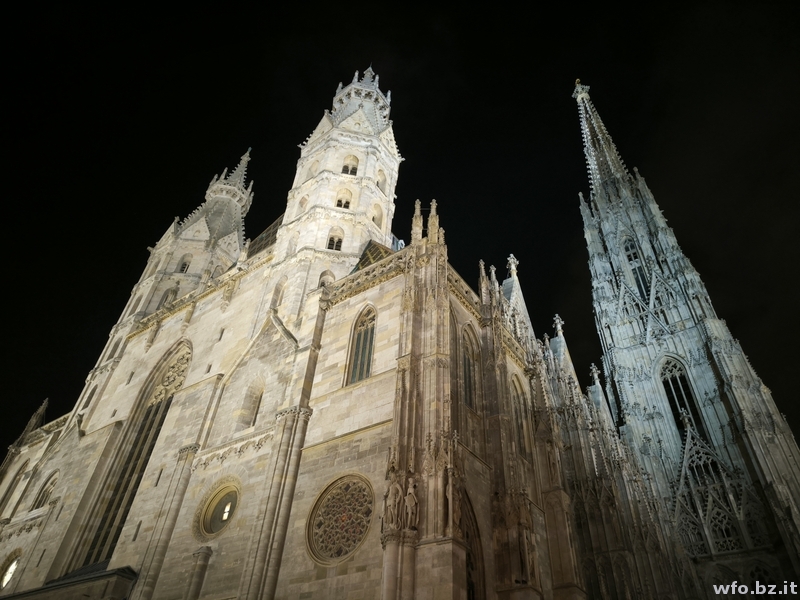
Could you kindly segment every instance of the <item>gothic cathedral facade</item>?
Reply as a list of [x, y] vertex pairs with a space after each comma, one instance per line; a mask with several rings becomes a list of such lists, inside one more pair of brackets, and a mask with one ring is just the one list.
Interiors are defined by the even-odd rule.
[[377, 75], [370, 69], [337, 89], [332, 106], [303, 145], [284, 214], [251, 242], [244, 237], [244, 220], [254, 196], [247, 178], [248, 151], [234, 170], [213, 178], [202, 205], [182, 222], [175, 221], [159, 240], [72, 412], [46, 424], [39, 409], [0, 467], [0, 596], [27, 598], [240, 599], [304, 598], [461, 599], [697, 599], [711, 597], [714, 583], [796, 581], [800, 568], [800, 473], [796, 440], [724, 322], [716, 316], [701, 279], [682, 252], [641, 176], [627, 172], [583, 85], [575, 85], [592, 190], [588, 200], [581, 199], [604, 376], [593, 366], [591, 385], [581, 392], [558, 315], [553, 338], [535, 338], [512, 254], [504, 282], [481, 263], [476, 291], [452, 268], [434, 200], [425, 219], [417, 201], [408, 246], [393, 236], [394, 192], [401, 160], [389, 118], [391, 95], [381, 92]]

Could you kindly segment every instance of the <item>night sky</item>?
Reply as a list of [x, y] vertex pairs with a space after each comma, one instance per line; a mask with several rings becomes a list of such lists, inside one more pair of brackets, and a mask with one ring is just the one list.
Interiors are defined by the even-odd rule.
[[582, 386], [589, 384], [589, 365], [601, 358], [591, 307], [589, 270], [577, 195], [588, 190], [577, 108], [571, 96], [576, 78], [591, 86], [590, 95], [628, 167], [638, 166], [686, 253], [703, 278], [717, 312], [725, 320], [796, 430], [800, 431], [793, 347], [800, 342], [797, 225], [799, 217], [796, 176], [800, 162], [799, 10], [791, 5], [699, 3], [678, 10], [672, 3], [627, 14], [566, 4], [538, 15], [506, 12], [486, 5], [483, 13], [418, 11], [406, 6], [386, 13], [362, 6], [331, 5], [322, 12], [233, 8], [178, 17], [130, 12], [81, 12], [72, 5], [21, 17], [7, 34], [4, 136], [8, 164], [4, 220], [6, 236], [7, 395], [2, 444], [12, 443], [43, 399], [50, 398], [49, 421], [71, 410], [156, 242], [176, 216], [184, 218], [201, 203], [209, 181], [253, 146], [249, 175], [254, 180], [255, 200], [246, 220], [246, 235], [252, 239], [283, 212], [301, 144], [330, 107], [337, 85], [372, 64], [384, 92], [391, 90], [395, 136], [402, 156], [393, 231], [408, 241], [414, 200], [437, 199], [452, 264], [474, 288], [481, 258], [504, 278], [509, 252], [520, 260], [519, 275], [537, 336], [552, 334], [552, 315], [559, 313]]

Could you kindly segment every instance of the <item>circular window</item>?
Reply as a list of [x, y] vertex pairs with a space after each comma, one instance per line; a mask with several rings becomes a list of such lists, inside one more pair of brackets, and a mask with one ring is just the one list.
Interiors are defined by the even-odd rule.
[[231, 486], [226, 486], [215, 493], [208, 502], [202, 516], [201, 523], [203, 533], [207, 535], [214, 535], [218, 533], [229, 524], [235, 512], [238, 501], [238, 491]]
[[12, 578], [14, 573], [17, 568], [20, 561], [20, 557], [16, 557], [5, 569], [0, 580], [0, 588], [5, 588]]
[[370, 485], [365, 479], [357, 476], [348, 476], [340, 479], [332, 484], [321, 494], [309, 516], [307, 540], [310, 552], [316, 561], [324, 564], [340, 561], [355, 551], [365, 538], [373, 513], [374, 494]]

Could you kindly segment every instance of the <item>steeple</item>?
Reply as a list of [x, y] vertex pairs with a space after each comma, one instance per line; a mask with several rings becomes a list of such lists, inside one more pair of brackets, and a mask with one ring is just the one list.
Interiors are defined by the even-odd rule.
[[214, 176], [205, 195], [207, 202], [217, 197], [226, 197], [235, 201], [240, 206], [242, 218], [246, 215], [252, 203], [253, 195], [253, 181], [251, 180], [249, 187], [245, 188], [247, 164], [250, 162], [250, 154], [251, 148], [248, 148], [247, 152], [242, 156], [238, 165], [230, 175], [227, 175], [227, 169], [223, 170], [222, 175], [218, 177]]
[[577, 100], [580, 117], [584, 148], [593, 196], [599, 195], [602, 191], [606, 191], [609, 184], [616, 183], [629, 182], [630, 176], [613, 142], [588, 94], [589, 86], [583, 85], [577, 79], [573, 96]]
[[337, 86], [331, 110], [326, 110], [316, 128], [300, 146], [300, 156], [292, 189], [288, 192], [287, 207], [277, 234], [276, 251], [279, 257], [289, 257], [303, 249], [319, 252], [331, 261], [330, 271], [338, 278], [350, 272], [356, 266], [369, 241], [391, 249], [396, 245], [391, 229], [395, 207], [394, 194], [401, 157], [397, 149], [389, 115], [389, 97], [380, 90], [378, 77], [370, 67], [361, 76], [357, 70], [350, 84]]
[[[636, 170], [630, 175], [589, 97], [588, 87], [577, 82], [573, 96], [577, 100], [591, 189], [588, 202], [581, 196], [580, 205], [588, 251], [596, 325], [602, 345], [607, 399], [621, 438], [625, 440], [655, 487], [657, 495], [676, 506], [681, 500], [679, 491], [687, 479], [686, 455], [692, 437], [726, 469], [744, 475], [742, 485], [758, 484], [766, 490], [782, 477], [788, 490], [800, 490], [793, 466], [798, 448], [790, 435], [776, 434], [767, 427], [742, 426], [757, 413], [764, 423], [777, 423], [775, 431], [785, 427], [771, 397], [722, 319], [717, 318], [701, 278], [681, 249], [644, 180]], [[765, 525], [759, 518], [740, 521], [732, 509], [726, 513], [725, 504], [715, 516], [688, 504], [685, 520], [679, 513], [678, 532], [680, 540], [698, 540], [683, 547], [688, 556], [698, 557], [720, 551], [748, 552], [760, 544], [742, 532]], [[721, 516], [736, 524], [735, 543], [722, 538], [717, 524]], [[591, 395], [596, 406], [604, 407], [598, 374], [593, 369]], [[797, 526], [781, 517], [775, 521], [785, 536]], [[754, 511], [766, 515], [765, 508], [754, 499]], [[561, 338], [560, 332], [550, 343], [554, 347]]]

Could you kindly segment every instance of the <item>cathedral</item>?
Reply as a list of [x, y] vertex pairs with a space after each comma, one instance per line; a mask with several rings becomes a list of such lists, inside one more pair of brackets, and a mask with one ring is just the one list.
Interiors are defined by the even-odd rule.
[[467, 281], [449, 265], [443, 215], [434, 201], [416, 204], [408, 243], [393, 235], [394, 193], [402, 160], [389, 118], [391, 100], [371, 68], [336, 89], [332, 105], [302, 146], [283, 215], [250, 241], [243, 226], [254, 196], [247, 174], [249, 149], [235, 168], [213, 178], [198, 209], [170, 225], [157, 243], [72, 411], [47, 423], [41, 406], [0, 466], [0, 597], [41, 599], [410, 599], [696, 600], [766, 590], [792, 595], [800, 572], [800, 452], [791, 431], [723, 320], [717, 316], [702, 280], [680, 247], [643, 178], [625, 167], [589, 96], [589, 87], [576, 82], [575, 93], [590, 181], [590, 195], [580, 198], [597, 330], [604, 352], [582, 391], [558, 314], [551, 337], [534, 335], [513, 254], [504, 280], [481, 263], [477, 282]]

